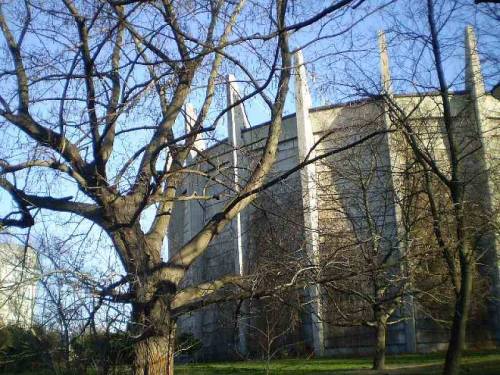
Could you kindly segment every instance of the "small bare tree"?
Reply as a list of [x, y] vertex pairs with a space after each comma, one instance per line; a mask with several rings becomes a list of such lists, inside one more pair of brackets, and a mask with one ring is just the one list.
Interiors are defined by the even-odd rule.
[[[425, 7], [418, 11], [418, 15], [426, 16], [425, 35], [415, 33], [412, 37], [414, 42], [423, 43], [423, 47], [430, 55], [431, 70], [437, 82], [437, 98], [417, 100], [402, 107], [388, 91], [385, 96], [393, 123], [401, 133], [401, 139], [413, 153], [412, 158], [420, 168], [422, 185], [436, 243], [445, 260], [454, 293], [453, 316], [448, 347], [444, 369], [444, 374], [458, 374], [461, 354], [465, 345], [467, 324], [470, 314], [474, 275], [477, 269], [481, 248], [480, 242], [491, 232], [491, 221], [485, 219], [491, 215], [491, 208], [480, 199], [481, 186], [486, 186], [488, 178], [481, 158], [483, 154], [481, 128], [476, 122], [475, 110], [472, 103], [461, 107], [462, 111], [457, 113], [453, 107], [454, 95], [449, 88], [442, 44], [445, 37], [442, 32], [445, 25], [462, 4], [455, 2], [448, 7], [444, 7], [433, 0], [428, 0]], [[474, 99], [474, 94], [470, 88], [470, 70], [474, 66], [467, 66], [465, 72], [466, 85], [469, 89], [470, 99]], [[430, 119], [430, 112], [437, 109], [442, 117], [442, 124], [437, 124]], [[413, 114], [417, 112], [427, 114], [427, 120], [415, 120]], [[470, 49], [474, 41], [468, 40], [465, 53], [474, 53]], [[402, 26], [395, 31], [400, 31], [406, 27]], [[489, 170], [490, 175], [496, 171]], [[411, 16], [417, 17], [417, 12]], [[483, 249], [486, 253], [490, 250]]]
[[328, 177], [322, 180], [320, 193], [324, 202], [322, 208], [327, 219], [321, 229], [322, 243], [322, 263], [332, 267], [324, 266], [327, 271], [343, 276], [324, 286], [326, 305], [330, 307], [326, 319], [332, 327], [341, 327], [349, 335], [349, 327], [364, 327], [373, 332], [373, 340], [358, 343], [362, 345], [369, 345], [373, 342], [374, 349], [373, 368], [377, 370], [384, 369], [388, 327], [402, 322], [405, 318], [402, 307], [410, 288], [410, 272], [409, 267], [412, 254], [412, 248], [403, 249], [398, 233], [398, 225], [395, 211], [397, 202], [387, 156], [387, 136], [380, 135], [356, 148], [351, 149], [340, 157], [330, 160], [326, 159], [322, 163]]

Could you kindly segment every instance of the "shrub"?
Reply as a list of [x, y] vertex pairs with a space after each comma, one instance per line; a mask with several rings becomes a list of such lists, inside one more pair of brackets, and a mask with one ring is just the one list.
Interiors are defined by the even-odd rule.
[[53, 334], [49, 334], [39, 327], [27, 329], [11, 325], [13, 326], [5, 326], [0, 328], [0, 372], [18, 372], [40, 370], [51, 368], [51, 350], [57, 345], [57, 339]]

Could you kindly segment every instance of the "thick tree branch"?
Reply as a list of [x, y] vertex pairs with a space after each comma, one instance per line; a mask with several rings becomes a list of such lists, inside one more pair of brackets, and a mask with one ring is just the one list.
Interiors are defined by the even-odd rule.
[[90, 53], [89, 38], [89, 34], [88, 29], [85, 23], [85, 18], [80, 15], [74, 3], [70, 0], [63, 0], [64, 4], [70, 12], [77, 26], [80, 39], [79, 47], [83, 65], [85, 86], [86, 86], [86, 93], [87, 113], [92, 136], [94, 156], [94, 161], [96, 164], [99, 174], [104, 181], [106, 175], [104, 162], [99, 148], [100, 144], [99, 121], [97, 117], [96, 100], [96, 91], [94, 81], [94, 62]]
[[111, 58], [111, 67], [112, 69], [110, 75], [112, 83], [111, 96], [106, 111], [106, 124], [101, 136], [98, 149], [100, 153], [100, 158], [105, 166], [112, 152], [114, 143], [116, 128], [116, 123], [119, 115], [118, 108], [121, 90], [120, 73], [120, 59], [124, 36], [124, 32], [125, 28], [123, 22], [123, 7], [118, 6], [115, 12], [119, 15], [115, 41]]
[[21, 114], [16, 114], [0, 111], [0, 115], [2, 116], [11, 123], [16, 126], [33, 139], [42, 145], [48, 147], [61, 155], [75, 170], [89, 181], [87, 174], [87, 165], [82, 158], [77, 147], [62, 135], [40, 125], [28, 114], [20, 113]]
[[[170, 221], [170, 215], [165, 214], [172, 210], [172, 203], [177, 192], [176, 188], [172, 183], [177, 172], [182, 170], [182, 166], [188, 155], [198, 135], [203, 129], [202, 127], [212, 103], [215, 91], [216, 81], [219, 75], [219, 70], [224, 57], [220, 54], [216, 54], [214, 58], [209, 76], [203, 104], [200, 112], [193, 127], [186, 138], [185, 147], [179, 152], [170, 154], [177, 157], [171, 164], [168, 173], [170, 176], [169, 186], [164, 191], [165, 200], [161, 203], [157, 210], [154, 221], [148, 235], [162, 238], [167, 229]], [[240, 0], [238, 4], [235, 8], [224, 30], [220, 43], [224, 43], [228, 38], [232, 31], [237, 19], [245, 4], [245, 0]]]
[[[265, 183], [265, 178], [271, 169], [276, 157], [277, 148], [281, 131], [282, 115], [286, 98], [288, 91], [288, 84], [291, 72], [291, 59], [288, 44], [288, 37], [287, 32], [279, 35], [279, 45], [282, 61], [282, 67], [279, 80], [277, 93], [272, 111], [272, 120], [269, 128], [269, 132], [259, 164], [254, 170], [247, 184], [241, 191], [241, 195], [245, 195], [249, 192], [257, 189]], [[225, 226], [243, 209], [255, 199], [255, 194], [251, 194], [242, 199], [238, 197], [234, 200], [221, 212], [213, 217], [204, 227], [204, 228], [176, 253], [172, 256], [167, 265], [175, 268], [177, 267], [188, 268], [206, 249], [211, 240], [222, 231]], [[286, 1], [277, 1], [278, 27], [284, 27], [285, 23]], [[181, 280], [171, 280], [177, 282]]]
[[28, 80], [19, 46], [14, 37], [5, 19], [2, 9], [2, 5], [0, 3], [0, 26], [12, 57], [16, 74], [18, 86], [19, 108], [19, 112], [27, 113], [29, 106], [29, 89]]
[[29, 213], [28, 208], [32, 207], [46, 209], [54, 211], [73, 213], [88, 219], [98, 224], [101, 224], [101, 211], [98, 205], [92, 204], [76, 202], [71, 201], [72, 197], [61, 198], [45, 197], [28, 194], [16, 187], [4, 177], [0, 177], [0, 187], [7, 191], [20, 206], [21, 210], [27, 210], [22, 214], [24, 215]]

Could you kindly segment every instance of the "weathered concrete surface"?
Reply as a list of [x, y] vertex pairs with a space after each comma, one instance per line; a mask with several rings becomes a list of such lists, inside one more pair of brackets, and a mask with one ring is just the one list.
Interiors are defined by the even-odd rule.
[[[350, 151], [331, 156], [307, 167], [300, 176], [287, 179], [285, 187], [277, 186], [260, 196], [261, 200], [269, 199], [284, 202], [281, 198], [296, 192], [298, 197], [289, 209], [303, 212], [302, 232], [286, 243], [290, 248], [299, 249], [305, 239], [305, 252], [321, 257], [334, 240], [345, 239], [346, 233], [366, 234], [366, 214], [372, 218], [378, 227], [385, 249], [398, 248], [401, 255], [405, 250], [399, 206], [403, 198], [408, 149], [398, 136], [381, 135]], [[467, 30], [468, 45], [467, 60], [469, 75], [468, 93], [453, 94], [451, 98], [452, 112], [458, 126], [465, 157], [462, 171], [464, 178], [476, 176], [468, 189], [472, 209], [482, 213], [498, 213], [500, 194], [500, 106], [498, 101], [484, 91], [472, 34]], [[185, 179], [190, 193], [220, 194], [220, 199], [194, 203], [185, 209], [185, 202], [177, 202], [173, 210], [182, 210], [184, 219], [173, 221], [169, 233], [169, 251], [174, 252], [233, 196], [256, 162], [262, 150], [268, 130], [268, 124], [249, 127], [243, 108], [237, 105], [228, 117], [229, 138], [206, 150], [210, 163], [192, 160], [193, 167], [225, 181], [224, 185], [198, 175], [190, 175]], [[386, 115], [384, 101], [372, 100], [310, 109], [304, 70], [299, 70], [296, 91], [297, 115], [284, 117], [278, 157], [272, 175], [288, 170], [304, 158], [312, 144], [320, 140], [314, 152], [318, 155], [346, 145], [378, 130], [391, 128], [390, 120]], [[191, 333], [204, 343], [197, 356], [201, 359], [222, 359], [246, 354], [249, 334], [243, 334], [239, 327], [247, 326], [249, 331], [257, 317], [240, 318], [235, 325], [236, 304], [207, 307], [179, 320], [179, 330]], [[250, 207], [216, 239], [190, 269], [187, 284], [193, 285], [229, 274], [241, 274], [259, 249], [255, 248], [251, 223], [256, 214], [255, 208]], [[445, 171], [448, 167], [447, 141], [443, 138], [441, 100], [435, 93], [422, 97], [411, 95], [391, 95], [389, 61], [386, 44], [381, 37], [383, 87], [402, 110], [412, 114], [409, 120]], [[448, 337], [446, 329], [430, 319], [410, 298], [396, 316], [411, 316], [409, 320], [391, 326], [388, 333], [388, 348], [390, 352], [422, 352], [444, 348]], [[328, 323], [319, 324], [308, 316], [302, 316], [302, 333], [293, 337], [304, 341], [304, 346], [328, 354], [368, 353], [373, 345], [373, 335], [367, 327], [341, 327]], [[479, 239], [487, 254], [482, 272], [491, 280], [490, 297], [498, 294], [498, 239], [492, 231], [486, 230]], [[488, 332], [498, 332], [498, 307], [492, 303], [488, 312], [489, 322], [477, 329], [478, 335], [488, 336]], [[359, 202], [360, 193], [359, 180], [371, 180], [366, 192], [369, 209], [364, 212]], [[335, 316], [334, 307], [324, 303], [318, 305], [317, 314], [330, 323]], [[230, 103], [238, 99], [237, 91], [230, 84], [227, 96]], [[492, 218], [498, 223], [498, 214]]]

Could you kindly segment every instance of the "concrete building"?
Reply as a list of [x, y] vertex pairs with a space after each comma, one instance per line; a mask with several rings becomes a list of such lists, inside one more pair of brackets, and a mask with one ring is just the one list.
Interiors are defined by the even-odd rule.
[[[396, 95], [392, 93], [387, 47], [382, 33], [380, 39], [382, 95], [378, 98], [312, 109], [303, 59], [299, 51], [295, 58], [295, 114], [284, 117], [278, 157], [272, 175], [278, 175], [289, 170], [305, 159], [324, 154], [357, 141], [377, 131], [382, 133], [346, 152], [333, 154], [309, 165], [259, 197], [263, 202], [272, 197], [278, 210], [284, 207], [300, 216], [301, 230], [283, 234], [297, 239], [297, 244], [314, 265], [322, 261], [322, 254], [331, 244], [332, 238], [345, 236], [347, 226], [362, 237], [366, 231], [366, 214], [378, 226], [383, 245], [388, 249], [397, 248], [399, 256], [405, 253], [406, 236], [401, 204], [407, 191], [408, 147], [399, 133], [383, 132], [396, 128], [387, 103], [392, 101], [400, 110], [408, 114], [409, 121], [445, 172], [448, 164], [447, 144], [442, 127], [441, 97], [435, 93], [420, 95]], [[485, 90], [473, 31], [469, 27], [466, 31], [466, 59], [467, 79], [466, 92], [451, 94], [452, 114], [456, 122], [463, 161], [461, 171], [463, 181], [468, 181], [467, 194], [471, 212], [479, 207], [482, 216], [488, 216], [498, 229], [500, 201], [500, 102]], [[187, 196], [195, 193], [221, 196], [219, 200], [178, 202], [174, 208], [180, 220], [173, 221], [169, 233], [169, 251], [174, 252], [190, 239], [237, 191], [258, 159], [268, 131], [268, 123], [250, 127], [243, 106], [238, 104], [228, 112], [228, 139], [204, 150], [204, 160], [194, 154], [188, 163], [190, 168], [196, 168], [214, 178], [207, 178], [199, 174], [188, 174], [185, 183]], [[197, 355], [202, 359], [221, 359], [250, 353], [252, 324], [240, 317], [248, 305], [225, 304], [207, 307], [183, 317], [178, 322], [180, 331], [191, 334], [202, 341], [203, 346]], [[230, 274], [245, 274], [251, 268], [252, 258], [259, 249], [256, 243], [254, 220], [258, 210], [254, 207], [243, 211], [224, 232], [220, 234], [189, 271], [188, 284], [194, 285]], [[364, 353], [371, 351], [373, 343], [371, 331], [365, 327], [340, 327], [335, 324], [334, 310], [321, 295], [321, 287], [310, 287], [304, 294], [312, 301], [302, 319], [294, 337], [317, 355]], [[399, 314], [407, 318], [389, 327], [388, 348], [390, 352], [418, 352], [446, 348], [448, 332], [419, 310], [412, 298], [408, 298]], [[489, 286], [483, 305], [487, 306], [486, 317], [480, 318], [478, 331], [484, 340], [493, 343], [500, 341], [499, 275], [498, 260], [500, 245], [498, 233], [486, 228], [478, 237], [478, 246], [483, 253], [481, 272]], [[228, 105], [236, 102], [239, 92], [233, 76], [227, 79]], [[369, 178], [371, 184], [362, 192], [351, 176]], [[368, 209], [363, 211], [356, 200], [364, 191]], [[195, 146], [202, 150], [201, 140]], [[189, 117], [196, 117], [191, 108]]]
[[33, 313], [36, 294], [37, 272], [37, 263], [35, 254], [32, 248], [9, 243], [0, 244], [0, 326], [7, 325], [18, 325], [24, 327], [29, 327], [33, 322]]

